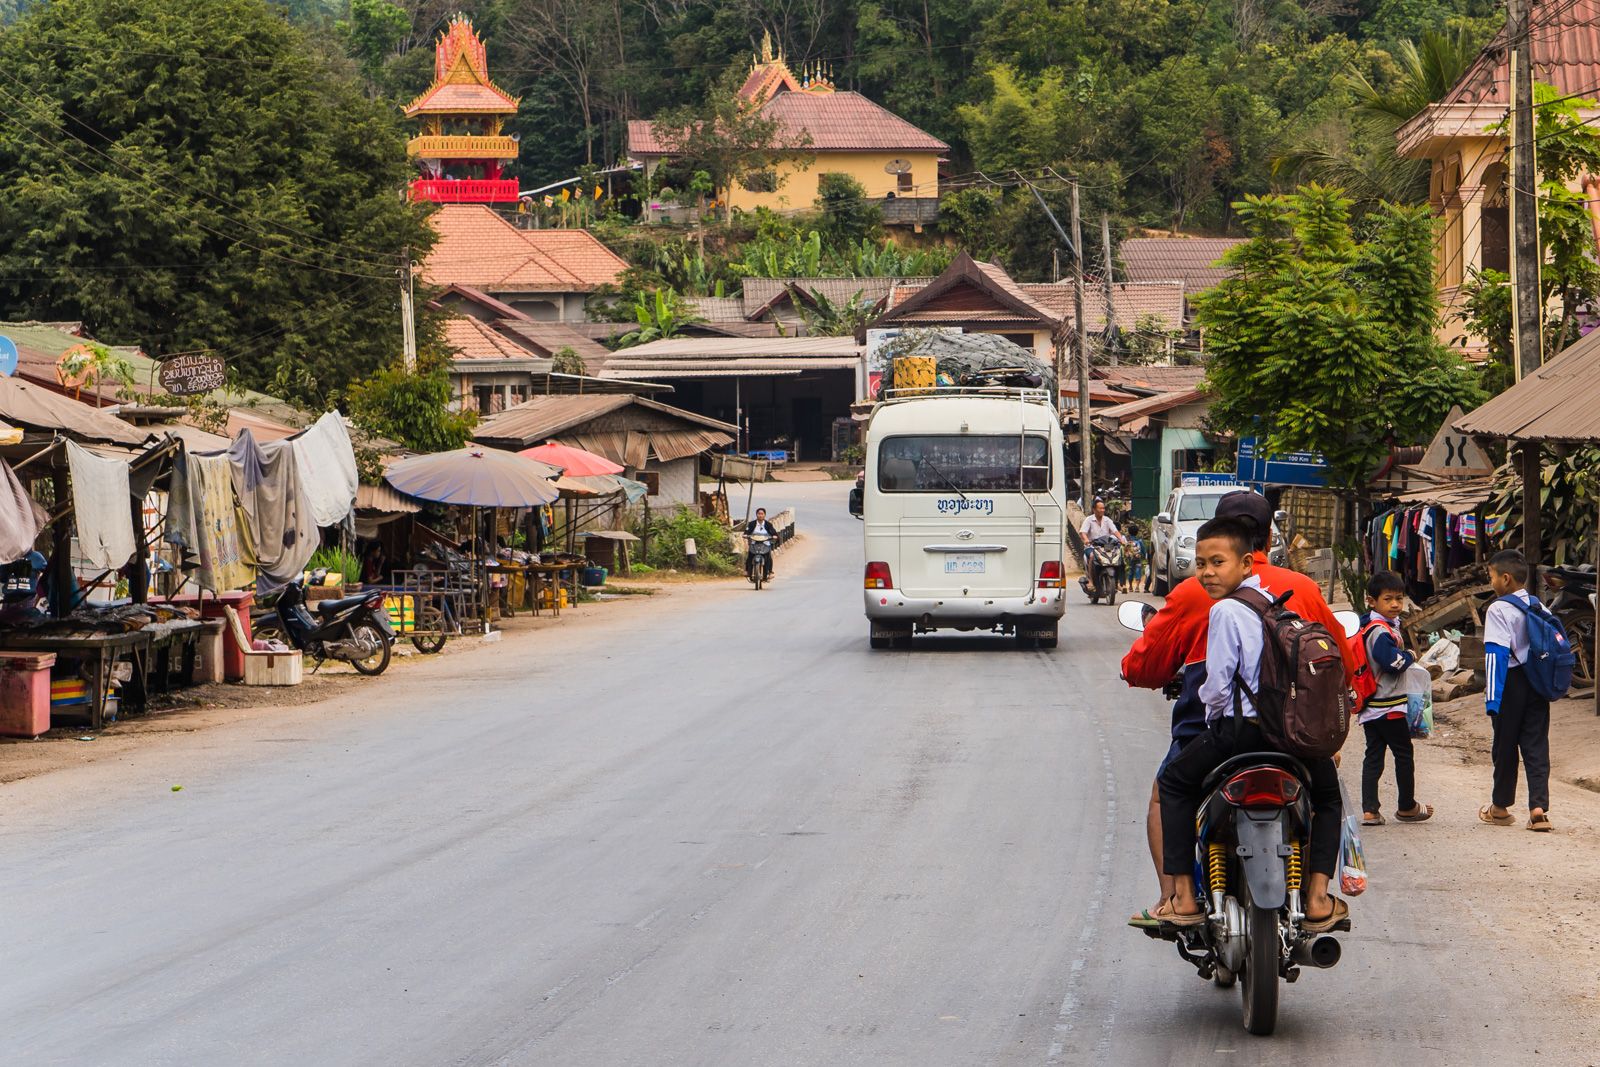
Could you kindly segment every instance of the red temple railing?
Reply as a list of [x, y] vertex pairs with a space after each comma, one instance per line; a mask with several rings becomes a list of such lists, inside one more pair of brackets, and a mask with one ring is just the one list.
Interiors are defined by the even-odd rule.
[[515, 202], [519, 195], [519, 184], [516, 180], [504, 179], [493, 180], [477, 179], [418, 179], [411, 184], [411, 194], [413, 198], [445, 203], [492, 203]]

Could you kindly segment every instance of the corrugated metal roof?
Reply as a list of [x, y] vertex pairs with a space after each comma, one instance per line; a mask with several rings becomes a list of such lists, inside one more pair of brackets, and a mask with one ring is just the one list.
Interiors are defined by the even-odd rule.
[[[1112, 407], [1092, 412], [1095, 421], [1104, 421], [1120, 425], [1179, 407], [1203, 401], [1207, 395], [1198, 388], [1160, 394], [1135, 400]], [[1094, 392], [1091, 387], [1091, 401]]]
[[711, 360], [761, 358], [847, 357], [856, 358], [864, 354], [864, 346], [857, 345], [854, 337], [807, 336], [801, 337], [746, 338], [740, 337], [676, 337], [627, 348], [613, 354], [611, 364], [673, 359]]
[[[580, 430], [586, 424], [600, 417], [634, 407], [681, 422], [687, 427], [715, 432], [736, 432], [734, 425], [631, 394], [607, 394], [603, 395], [552, 395], [536, 396], [520, 404], [493, 415], [479, 423], [474, 433], [475, 439], [489, 441], [517, 441], [532, 444], [555, 438], [569, 444], [576, 442], [562, 437], [565, 432]], [[583, 444], [576, 445], [591, 451], [598, 451]]]
[[1600, 442], [1600, 405], [1597, 401], [1596, 383], [1600, 381], [1600, 330], [1583, 337], [1534, 373], [1457, 421], [1453, 428], [1468, 435], [1537, 441]]
[[395, 490], [387, 485], [373, 485], [361, 484], [357, 486], [356, 506], [357, 510], [364, 510], [404, 514], [421, 512], [421, 507], [413, 499]]

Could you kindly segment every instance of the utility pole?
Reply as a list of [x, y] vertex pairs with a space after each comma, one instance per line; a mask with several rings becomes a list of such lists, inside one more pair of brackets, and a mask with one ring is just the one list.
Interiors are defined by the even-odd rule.
[[409, 247], [404, 250], [401, 285], [403, 363], [406, 373], [413, 373], [416, 369], [417, 358], [414, 314], [414, 279]]
[[1082, 507], [1086, 513], [1091, 510], [1093, 495], [1093, 455], [1089, 389], [1089, 343], [1084, 311], [1083, 264], [1079, 193], [1078, 183], [1074, 179], [1071, 184], [1071, 213], [1072, 245], [1075, 253], [1073, 265], [1074, 311], [1075, 316], [1073, 335], [1078, 381], [1078, 406], [1080, 446], [1080, 465], [1082, 484]]
[[1537, 180], [1530, 38], [1530, 0], [1508, 0], [1508, 37], [1511, 44], [1510, 75], [1513, 103], [1512, 130], [1511, 212], [1513, 221], [1513, 331], [1516, 375], [1519, 380], [1537, 371], [1542, 364], [1542, 307], [1540, 283], [1540, 250], [1537, 213]]
[[1114, 286], [1108, 213], [1102, 212], [1101, 224], [1103, 276], [1105, 309], [1105, 347], [1110, 355], [1110, 361], [1113, 366], [1119, 365], [1119, 347], [1116, 343], [1117, 329], [1114, 305]]
[[[1027, 185], [1061, 241], [1073, 255], [1074, 304], [1075, 314], [1073, 333], [1074, 350], [1078, 360], [1078, 415], [1080, 442], [1081, 503], [1085, 513], [1091, 509], [1093, 497], [1091, 428], [1089, 424], [1087, 334], [1083, 327], [1084, 320], [1082, 250], [1078, 187], [1075, 180], [1071, 182], [1072, 200], [1072, 237], [1068, 236], [1036, 188], [1014, 170], [1018, 179]], [[1058, 396], [1065, 370], [1058, 345], [1055, 362]]]

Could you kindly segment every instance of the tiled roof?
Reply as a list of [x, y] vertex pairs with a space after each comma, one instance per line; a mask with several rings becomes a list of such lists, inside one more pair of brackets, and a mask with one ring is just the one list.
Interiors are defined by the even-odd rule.
[[1129, 280], [1137, 282], [1178, 281], [1183, 283], [1185, 293], [1190, 295], [1213, 287], [1229, 276], [1229, 270], [1215, 264], [1230, 249], [1244, 241], [1238, 238], [1130, 238], [1122, 242], [1119, 252]]
[[536, 358], [537, 354], [510, 339], [488, 324], [470, 317], [458, 316], [446, 320], [444, 327], [444, 338], [447, 345], [459, 359], [484, 360], [501, 360], [508, 359], [525, 360]]
[[483, 204], [444, 204], [430, 219], [440, 237], [423, 266], [423, 278], [431, 284], [445, 286], [454, 284], [492, 292], [584, 292], [615, 281], [628, 264], [585, 230], [569, 229], [522, 230]]
[[1148, 393], [1165, 393], [1197, 388], [1205, 378], [1206, 368], [1199, 366], [1131, 366], [1127, 367], [1095, 367], [1094, 372], [1096, 378], [1118, 388], [1133, 389]]
[[[495, 414], [479, 423], [474, 432], [475, 440], [537, 442], [558, 437], [564, 433], [581, 433], [584, 425], [600, 417], [630, 410], [647, 415], [648, 422], [636, 423], [642, 433], [680, 432], [693, 427], [725, 434], [737, 430], [733, 425], [631, 394], [604, 394], [600, 395], [537, 395], [523, 403]], [[663, 415], [679, 424], [670, 431], [656, 430]], [[607, 429], [619, 428], [614, 420], [608, 420]], [[629, 429], [624, 418], [622, 428]]]
[[743, 282], [743, 313], [748, 319], [787, 295], [791, 285], [808, 293], [824, 297], [835, 305], [846, 305], [858, 292], [863, 303], [871, 305], [881, 300], [897, 285], [911, 284], [919, 287], [932, 282], [932, 278], [861, 277], [850, 278], [793, 276], [777, 278], [746, 278]]
[[[1561, 95], [1600, 96], [1600, 0], [1533, 0], [1530, 7], [1530, 48], [1534, 80], [1554, 86]], [[1510, 103], [1507, 32], [1504, 25], [1439, 103], [1443, 105], [1484, 103], [1505, 106]]]
[[690, 297], [688, 303], [699, 318], [708, 323], [732, 323], [745, 321], [744, 301], [738, 297]]
[[436, 85], [411, 102], [404, 110], [408, 117], [423, 113], [492, 113], [501, 114], [516, 113], [519, 101], [495, 87], [468, 83]]
[[[948, 152], [948, 145], [858, 93], [850, 91], [822, 92], [789, 91], [777, 93], [761, 110], [765, 117], [776, 120], [786, 133], [805, 132], [810, 136], [810, 151], [869, 151]], [[669, 154], [667, 147], [656, 137], [651, 121], [634, 119], [628, 123], [628, 154], [635, 156], [657, 156]]]
[[[1184, 292], [1181, 284], [1174, 281], [1144, 283], [1116, 283], [1113, 288], [1117, 326], [1124, 331], [1135, 331], [1141, 319], [1152, 316], [1160, 320], [1167, 330], [1182, 329]], [[1072, 287], [1069, 283], [1027, 283], [1020, 287], [1028, 297], [1068, 322], [1072, 320], [1075, 311]], [[1105, 296], [1102, 286], [1090, 283], [1085, 289], [1085, 314], [1090, 332], [1104, 331], [1106, 321]]]

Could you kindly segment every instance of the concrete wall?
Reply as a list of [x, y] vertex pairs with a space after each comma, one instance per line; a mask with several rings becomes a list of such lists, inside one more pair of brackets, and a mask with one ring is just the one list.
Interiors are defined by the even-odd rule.
[[1212, 449], [1212, 445], [1199, 429], [1169, 428], [1162, 429], [1161, 444], [1161, 502], [1164, 507], [1167, 496], [1176, 484], [1177, 473], [1173, 464], [1173, 452], [1188, 449]]

